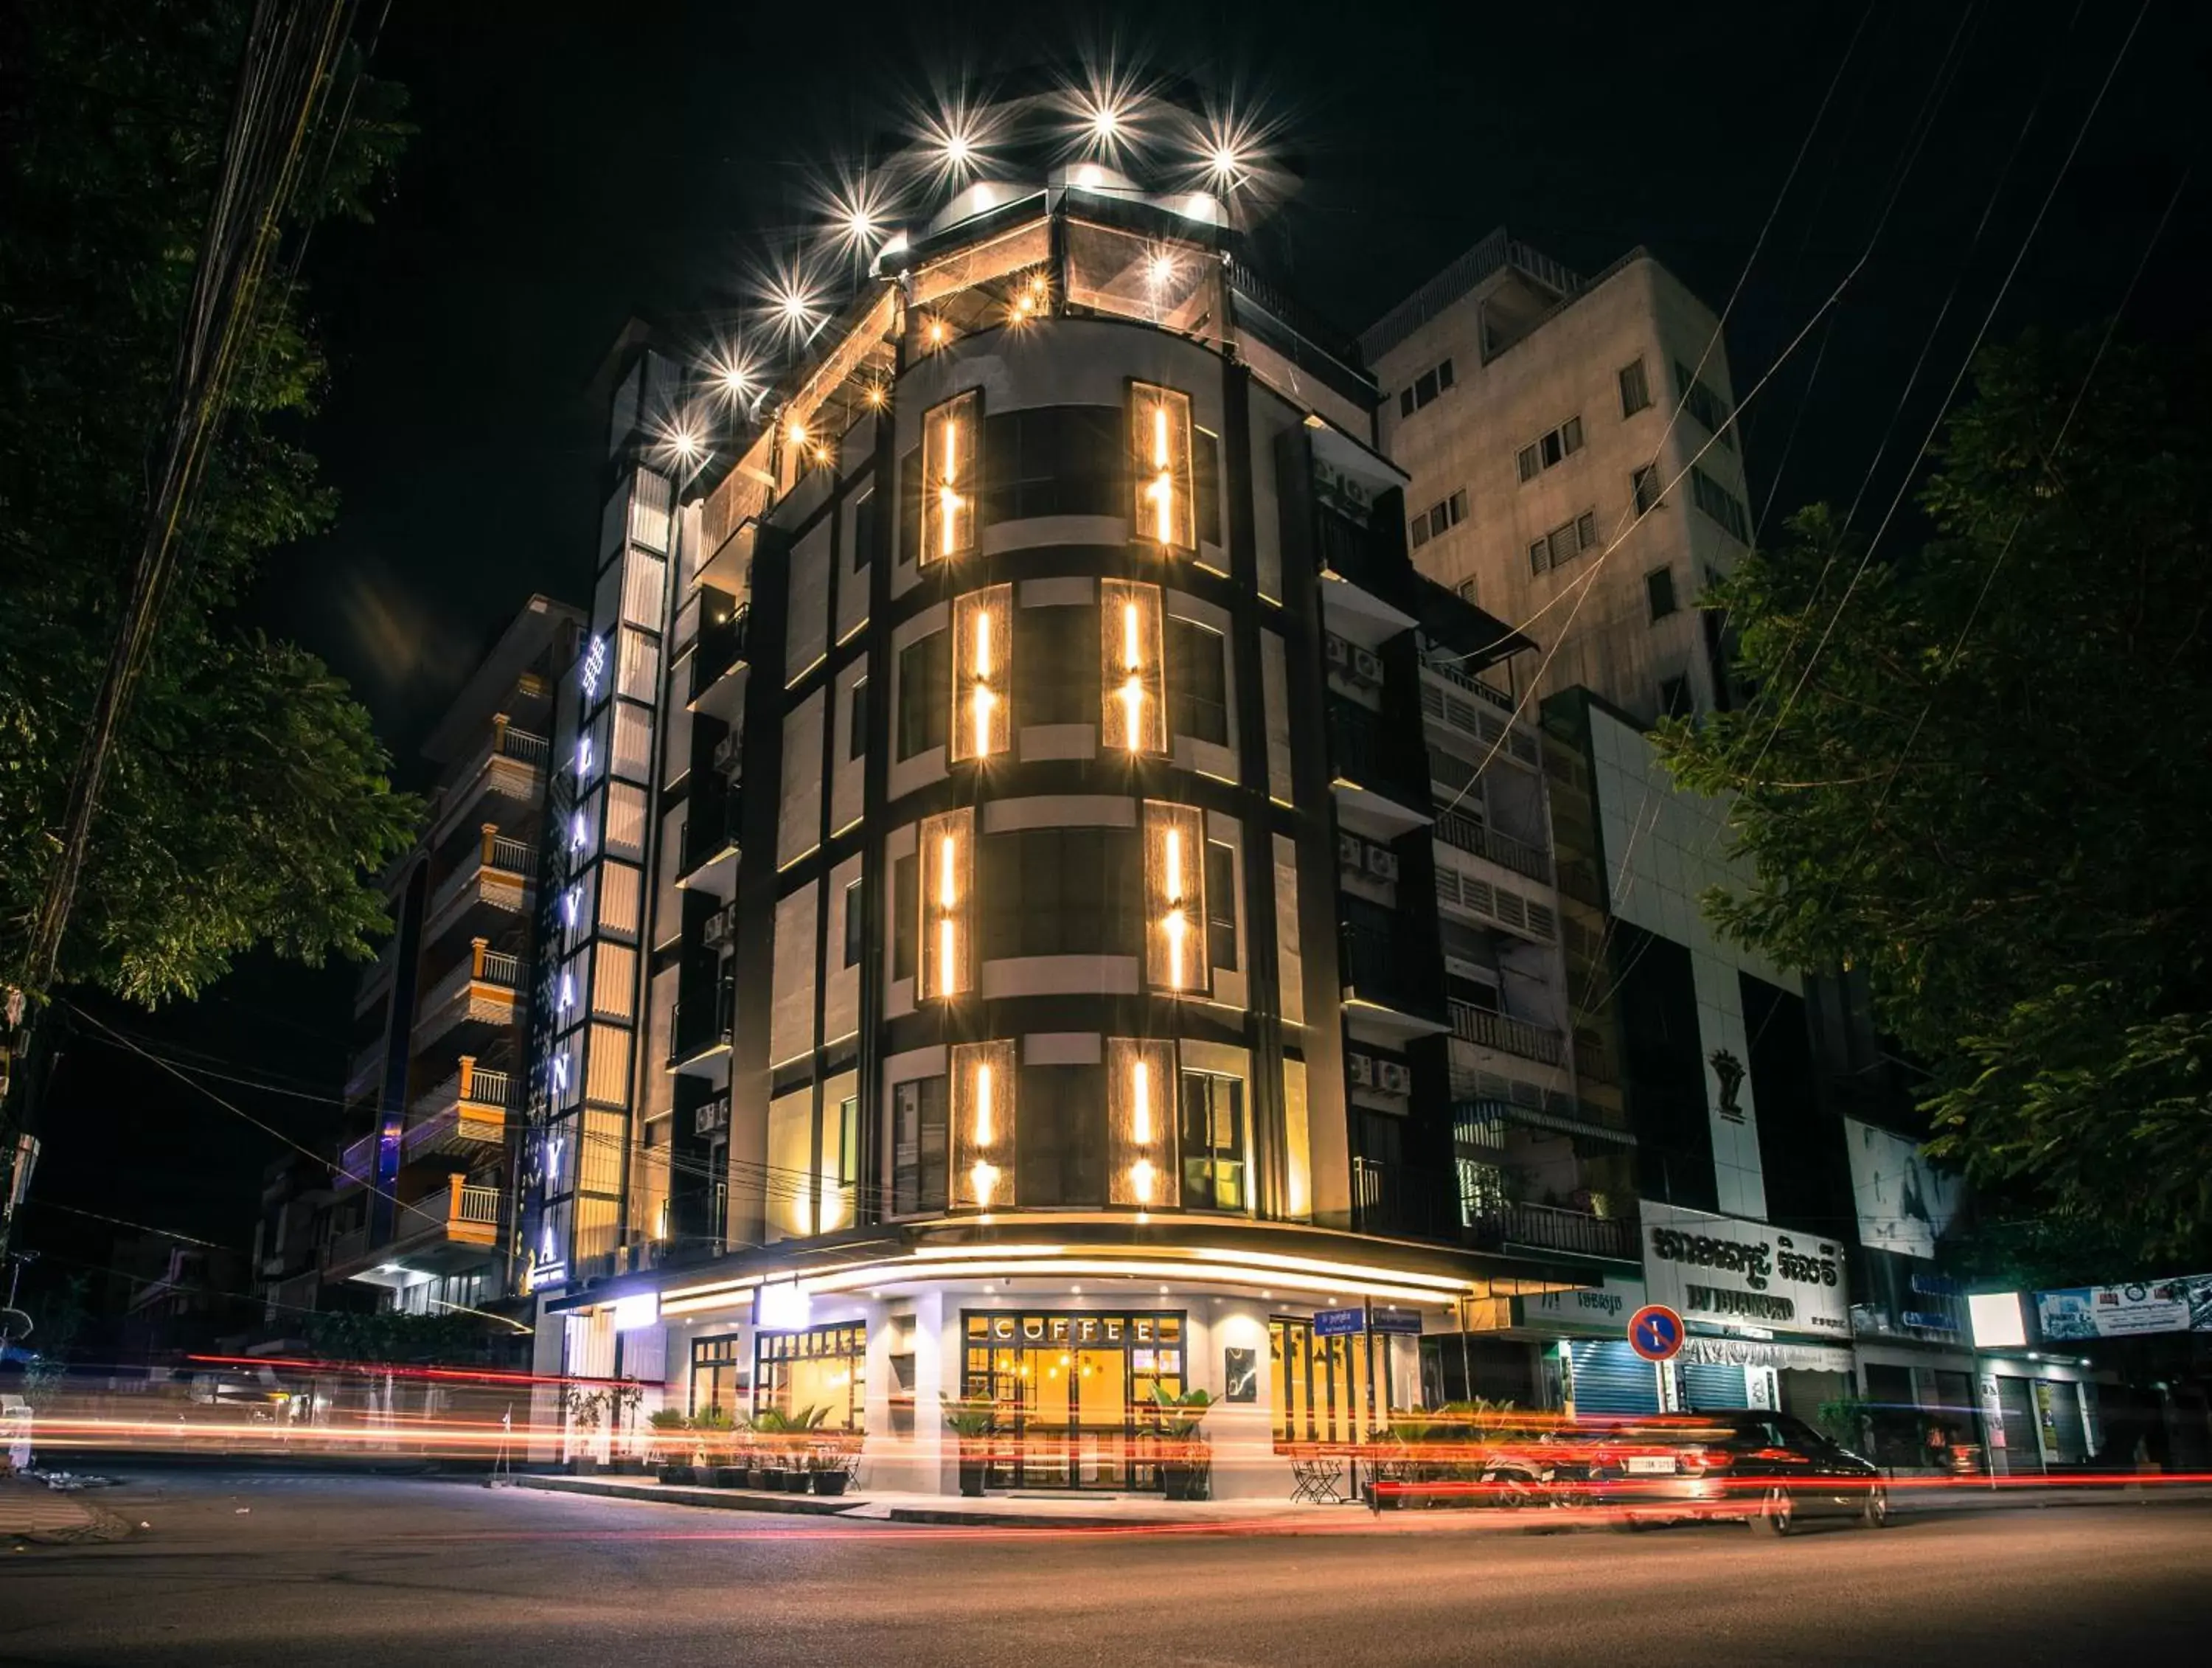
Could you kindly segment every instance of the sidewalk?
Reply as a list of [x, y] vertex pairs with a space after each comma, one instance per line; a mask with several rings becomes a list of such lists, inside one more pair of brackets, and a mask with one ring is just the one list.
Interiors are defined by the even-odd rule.
[[[545, 1491], [733, 1511], [839, 1518], [848, 1520], [980, 1527], [1098, 1529], [1262, 1527], [1302, 1531], [1504, 1529], [1542, 1531], [1597, 1525], [1607, 1520], [1601, 1512], [1406, 1509], [1372, 1513], [1360, 1506], [1316, 1506], [1270, 1498], [1173, 1502], [1149, 1495], [993, 1495], [981, 1499], [875, 1489], [831, 1499], [774, 1492], [663, 1484], [642, 1478], [525, 1474], [515, 1476], [516, 1486]], [[1892, 1512], [1900, 1517], [1929, 1513], [2212, 1501], [2212, 1485], [2181, 1483], [2069, 1485], [2020, 1484], [1913, 1487], [1892, 1483]]]
[[8, 1478], [0, 1480], [0, 1543], [13, 1541], [58, 1543], [117, 1539], [131, 1532], [128, 1521], [92, 1504], [82, 1494], [55, 1491], [39, 1482]]

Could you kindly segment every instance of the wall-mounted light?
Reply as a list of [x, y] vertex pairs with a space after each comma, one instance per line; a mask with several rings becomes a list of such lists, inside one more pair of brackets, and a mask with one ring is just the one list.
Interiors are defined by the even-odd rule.
[[961, 596], [954, 601], [951, 742], [951, 758], [955, 761], [988, 758], [1011, 746], [1010, 681], [1012, 654], [1012, 591], [1010, 584], [1001, 584]]
[[974, 811], [963, 808], [927, 818], [920, 826], [917, 868], [921, 933], [916, 995], [918, 1000], [955, 997], [967, 992], [973, 983], [969, 952], [972, 910]]
[[1105, 1056], [1109, 1094], [1109, 1203], [1145, 1210], [1176, 1208], [1180, 1202], [1180, 1182], [1176, 1157], [1176, 1123], [1173, 1101], [1176, 1082], [1174, 1044], [1164, 1039], [1109, 1038]]
[[1101, 736], [1105, 747], [1138, 753], [1164, 753], [1168, 744], [1162, 673], [1162, 596], [1158, 586], [1108, 578], [1101, 585]]
[[980, 451], [981, 404], [980, 393], [972, 389], [928, 410], [924, 421], [923, 536], [918, 558], [923, 565], [965, 555], [974, 549], [976, 531], [975, 501], [977, 485], [981, 477]]
[[1205, 950], [1205, 909], [1203, 819], [1196, 808], [1149, 801], [1144, 806], [1147, 931], [1147, 982], [1156, 989], [1174, 993], [1204, 992], [1209, 982]]
[[1133, 537], [1165, 550], [1195, 550], [1191, 404], [1188, 394], [1146, 383], [1131, 383], [1130, 418], [1135, 498], [1133, 512]]
[[985, 1210], [1009, 1206], [1014, 1202], [1011, 1181], [1017, 1128], [1015, 1045], [1010, 1039], [954, 1045], [950, 1056], [951, 1104], [953, 1206]]

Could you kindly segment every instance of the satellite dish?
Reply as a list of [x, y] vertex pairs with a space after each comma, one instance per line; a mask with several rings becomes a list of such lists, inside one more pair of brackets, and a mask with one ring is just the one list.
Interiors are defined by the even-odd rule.
[[0, 1307], [0, 1344], [27, 1336], [33, 1329], [32, 1317], [21, 1309]]

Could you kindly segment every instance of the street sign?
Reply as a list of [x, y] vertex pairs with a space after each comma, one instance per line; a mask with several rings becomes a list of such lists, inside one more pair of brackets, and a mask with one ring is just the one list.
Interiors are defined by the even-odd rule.
[[1318, 1336], [1356, 1336], [1363, 1331], [1363, 1310], [1355, 1308], [1318, 1311], [1313, 1318], [1313, 1333]]
[[1422, 1330], [1421, 1318], [1417, 1313], [1382, 1310], [1374, 1313], [1371, 1318], [1372, 1330], [1376, 1333], [1419, 1336]]
[[1686, 1332], [1681, 1316], [1674, 1310], [1662, 1305], [1647, 1305], [1632, 1316], [1627, 1330], [1632, 1348], [1642, 1358], [1656, 1362], [1669, 1360], [1681, 1350]]

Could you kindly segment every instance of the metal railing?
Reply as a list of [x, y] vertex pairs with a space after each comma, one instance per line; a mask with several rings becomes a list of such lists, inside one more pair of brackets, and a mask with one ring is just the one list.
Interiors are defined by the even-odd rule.
[[449, 1209], [449, 1221], [477, 1225], [497, 1226], [501, 1220], [501, 1190], [495, 1185], [465, 1184], [460, 1177], [453, 1180]]
[[1327, 724], [1334, 775], [1359, 787], [1384, 794], [1419, 814], [1427, 814], [1432, 801], [1422, 774], [1418, 734], [1410, 750], [1402, 736], [1394, 735], [1379, 715], [1340, 696], [1331, 695], [1327, 701]]
[[1443, 812], [1437, 817], [1434, 827], [1435, 837], [1455, 848], [1486, 858], [1529, 878], [1548, 884], [1552, 880], [1551, 863], [1540, 849], [1497, 831], [1478, 819], [1459, 812]]
[[1537, 1026], [1453, 999], [1449, 1003], [1452, 1033], [1464, 1040], [1549, 1065], [1561, 1065], [1565, 1057], [1563, 1040], [1557, 1030]]
[[521, 981], [521, 960], [517, 953], [494, 952], [481, 947], [483, 942], [478, 940], [476, 960], [476, 977], [486, 982], [518, 989]]
[[1509, 714], [1515, 712], [1516, 703], [1511, 696], [1468, 673], [1456, 666], [1446, 661], [1429, 661], [1424, 662], [1425, 669]]
[[1469, 1213], [1468, 1227], [1479, 1242], [1492, 1245], [1509, 1243], [1626, 1261], [1638, 1257], [1637, 1225], [1625, 1218], [1596, 1216], [1587, 1212], [1532, 1203], [1502, 1202], [1486, 1204]]
[[1356, 921], [1340, 924], [1340, 983], [1363, 1000], [1408, 1013], [1433, 1014], [1433, 995], [1411, 971], [1420, 963], [1409, 953], [1403, 936], [1379, 926]]
[[494, 835], [488, 838], [485, 856], [486, 866], [529, 877], [535, 877], [535, 851], [526, 842], [503, 836]]
[[373, 1134], [361, 1136], [343, 1149], [338, 1160], [335, 1179], [340, 1184], [360, 1184], [365, 1183], [370, 1175], [375, 1137]]
[[550, 763], [550, 742], [548, 738], [520, 729], [511, 725], [502, 715], [495, 720], [494, 750], [501, 754], [542, 767]]

